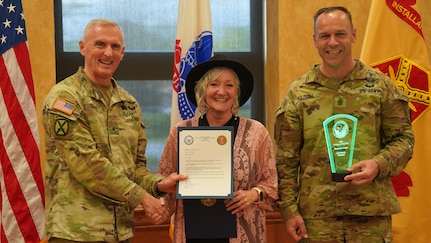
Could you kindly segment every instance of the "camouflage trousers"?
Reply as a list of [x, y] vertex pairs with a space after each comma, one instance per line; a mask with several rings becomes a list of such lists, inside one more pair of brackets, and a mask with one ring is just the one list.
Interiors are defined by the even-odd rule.
[[299, 243], [369, 243], [388, 243], [392, 242], [392, 232], [391, 228], [392, 224], [392, 220], [391, 216], [338, 216], [340, 217], [335, 217], [320, 219], [304, 219], [309, 237], [308, 239], [304, 239]]
[[[48, 242], [51, 243], [104, 243], [103, 241], [99, 241], [93, 242], [95, 241], [90, 242], [74, 241], [64, 239], [56, 238], [50, 238]], [[124, 241], [119, 241], [119, 243], [130, 243], [130, 240], [126, 240]]]

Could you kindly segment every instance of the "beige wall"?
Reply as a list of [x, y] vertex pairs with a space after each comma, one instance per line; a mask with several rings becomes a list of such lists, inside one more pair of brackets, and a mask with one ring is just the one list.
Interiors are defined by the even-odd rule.
[[[43, 101], [46, 94], [55, 83], [55, 61], [54, 28], [54, 9], [53, 5], [54, 1], [50, 0], [40, 0], [36, 1], [32, 0], [22, 0], [26, 23], [27, 33], [31, 63], [36, 95], [36, 108], [38, 117], [41, 140], [42, 142], [43, 140], [43, 132], [41, 118], [41, 110]], [[43, 141], [41, 145], [40, 149], [42, 165], [45, 158], [45, 147]]]
[[[357, 42], [353, 48], [354, 57], [359, 57], [365, 31], [371, 0], [354, 1], [350, 0], [304, 0], [300, 1], [286, 0], [266, 0], [267, 16], [267, 50], [265, 82], [265, 94], [266, 122], [271, 135], [273, 130], [273, 114], [291, 82], [309, 69], [315, 63], [321, 61], [313, 45], [312, 37], [314, 12], [320, 7], [332, 5], [342, 5], [346, 7], [352, 12], [354, 24], [357, 28]], [[36, 91], [36, 103], [39, 120], [41, 138], [43, 142], [43, 131], [41, 125], [41, 108], [45, 95], [55, 83], [55, 65], [53, 1], [47, 0], [23, 0], [32, 68]], [[421, 0], [419, 7], [423, 22], [425, 38], [429, 48], [431, 45], [431, 5], [425, 0]], [[42, 162], [44, 159], [44, 146], [42, 141], [41, 148]]]

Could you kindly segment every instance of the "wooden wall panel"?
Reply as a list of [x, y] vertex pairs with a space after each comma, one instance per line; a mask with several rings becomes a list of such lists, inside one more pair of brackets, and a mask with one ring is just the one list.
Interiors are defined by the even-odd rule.
[[[163, 224], [159, 225], [152, 225], [148, 219], [144, 214], [142, 210], [136, 210], [135, 216], [136, 224], [136, 229], [135, 236], [132, 240], [132, 243], [150, 242], [159, 243], [171, 243], [169, 235], [169, 221]], [[293, 239], [290, 239], [285, 231], [285, 227], [282, 221], [279, 211], [274, 211], [272, 212], [267, 212], [267, 231], [268, 243], [294, 243]]]

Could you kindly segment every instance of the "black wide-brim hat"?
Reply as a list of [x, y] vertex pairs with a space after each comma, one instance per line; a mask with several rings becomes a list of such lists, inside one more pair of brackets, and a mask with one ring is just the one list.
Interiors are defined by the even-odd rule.
[[197, 106], [196, 98], [194, 89], [196, 84], [203, 75], [209, 70], [215, 67], [223, 66], [231, 68], [235, 72], [239, 79], [240, 87], [239, 107], [247, 102], [251, 95], [253, 90], [253, 75], [245, 66], [238, 62], [232, 60], [228, 60], [225, 56], [221, 55], [215, 55], [209, 60], [205, 62], [200, 63], [191, 69], [188, 74], [186, 78], [186, 93], [189, 100], [196, 106]]

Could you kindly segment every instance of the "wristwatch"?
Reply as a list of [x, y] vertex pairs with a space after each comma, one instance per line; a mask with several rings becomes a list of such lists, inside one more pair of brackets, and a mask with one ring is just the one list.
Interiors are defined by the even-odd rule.
[[258, 187], [253, 187], [252, 189], [256, 190], [258, 193], [259, 198], [258, 196], [258, 202], [262, 202], [264, 199], [263, 193], [261, 189]]

